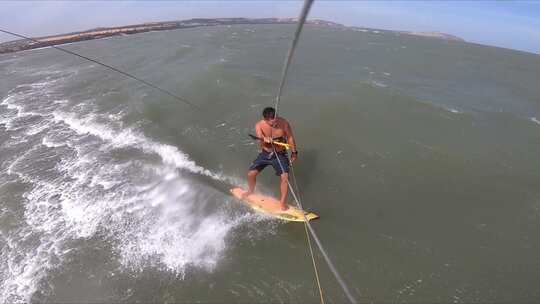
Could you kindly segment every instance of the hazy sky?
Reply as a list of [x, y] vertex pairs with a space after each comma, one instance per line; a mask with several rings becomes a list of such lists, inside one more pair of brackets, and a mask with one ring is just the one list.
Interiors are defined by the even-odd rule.
[[[540, 1], [323, 1], [319, 0], [315, 3], [309, 18], [329, 20], [352, 26], [362, 26], [385, 29], [421, 31], [437, 31], [455, 35], [471, 42], [522, 50], [540, 54]], [[16, 32], [24, 35], [39, 36], [82, 30], [102, 26], [122, 25], [152, 21], [176, 20], [200, 17], [297, 17], [303, 1], [249, 1], [57, 1], [0, 1], [0, 28]], [[0, 34], [0, 42], [14, 39], [4, 34]]]

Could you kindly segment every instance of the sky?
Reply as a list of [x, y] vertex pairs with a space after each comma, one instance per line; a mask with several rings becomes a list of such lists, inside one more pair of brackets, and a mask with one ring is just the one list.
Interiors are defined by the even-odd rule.
[[[540, 54], [540, 1], [402, 1], [344, 1], [316, 0], [309, 17], [311, 19], [322, 19], [341, 23], [345, 25], [394, 30], [434, 32], [440, 32], [454, 35], [471, 42], [525, 51]], [[123, 25], [155, 21], [178, 20], [193, 18], [236, 17], [260, 18], [265, 17], [298, 17], [303, 1], [264, 1], [260, 0], [228, 1], [199, 1], [0, 1], [0, 28], [24, 35], [41, 36], [84, 30], [97, 27]], [[15, 39], [5, 34], [0, 34], [0, 42]]]

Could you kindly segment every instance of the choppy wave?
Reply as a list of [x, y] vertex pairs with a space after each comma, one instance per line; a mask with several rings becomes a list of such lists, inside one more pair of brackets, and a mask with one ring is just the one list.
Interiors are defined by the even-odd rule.
[[388, 87], [388, 85], [380, 81], [377, 81], [373, 80], [369, 83], [372, 85], [379, 88], [384, 88]]
[[462, 114], [463, 112], [454, 108], [445, 107], [445, 111], [446, 110], [449, 112], [456, 114]]
[[[19, 85], [2, 100], [0, 107], [0, 120], [11, 137], [0, 149], [22, 147], [1, 165], [7, 181], [1, 187], [14, 183], [23, 184], [27, 189], [21, 196], [23, 220], [16, 227], [1, 233], [4, 244], [0, 251], [1, 302], [28, 302], [52, 269], [60, 267], [73, 251], [72, 241], [101, 235], [115, 241], [120, 262], [126, 269], [139, 270], [147, 266], [162, 267], [183, 277], [189, 266], [212, 270], [226, 249], [226, 237], [234, 227], [257, 218], [250, 215], [232, 215], [231, 211], [216, 202], [228, 200], [226, 196], [205, 186], [193, 182], [183, 175], [185, 171], [203, 175], [218, 180], [225, 180], [229, 178], [199, 166], [176, 147], [151, 140], [135, 129], [122, 127], [120, 120], [121, 113], [96, 114], [91, 106], [71, 107], [69, 101], [57, 98], [53, 92], [67, 80], [66, 76], [47, 81]], [[15, 216], [16, 210], [2, 210], [2, 220]]]

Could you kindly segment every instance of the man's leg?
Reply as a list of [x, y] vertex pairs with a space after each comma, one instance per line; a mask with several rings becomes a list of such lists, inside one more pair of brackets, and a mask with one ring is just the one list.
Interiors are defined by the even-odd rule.
[[282, 173], [280, 177], [281, 179], [280, 187], [281, 193], [280, 202], [280, 206], [281, 210], [287, 210], [288, 208], [288, 206], [286, 204], [286, 200], [288, 192], [288, 173]]
[[248, 190], [244, 195], [244, 197], [248, 195], [253, 193], [255, 188], [256, 182], [256, 178], [259, 173], [259, 171], [257, 170], [249, 170], [248, 173], [247, 178], [248, 176]]

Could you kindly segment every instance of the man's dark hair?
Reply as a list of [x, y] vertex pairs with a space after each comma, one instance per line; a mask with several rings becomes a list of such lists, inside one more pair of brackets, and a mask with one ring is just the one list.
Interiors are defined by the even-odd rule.
[[275, 112], [276, 112], [274, 108], [272, 107], [267, 107], [263, 109], [262, 116], [266, 119], [271, 119], [275, 118]]

